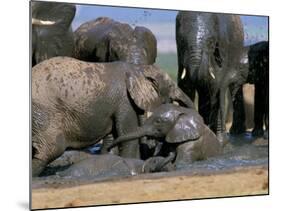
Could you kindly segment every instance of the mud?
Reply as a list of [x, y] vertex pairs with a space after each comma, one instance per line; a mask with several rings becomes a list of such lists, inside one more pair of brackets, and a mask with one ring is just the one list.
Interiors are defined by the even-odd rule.
[[61, 172], [64, 172], [74, 164], [98, 155], [100, 149], [99, 145], [85, 151], [67, 151], [59, 158], [50, 164], [45, 170], [40, 177], [32, 178], [32, 208], [35, 209], [94, 205], [132, 203], [150, 201], [156, 201], [219, 197], [268, 194], [268, 153], [269, 145], [268, 140], [261, 138], [255, 139], [249, 133], [244, 136], [238, 137], [229, 137], [230, 142], [224, 147], [224, 151], [222, 155], [186, 165], [178, 166], [176, 171], [144, 174], [137, 175], [125, 174], [100, 174], [93, 177], [63, 177]]
[[[235, 168], [242, 168], [260, 166], [268, 168], [268, 140], [261, 138], [257, 138], [251, 137], [250, 133], [246, 133], [244, 136], [236, 137], [229, 137], [230, 142], [225, 146], [222, 155], [210, 158], [206, 160], [198, 161], [191, 164], [177, 165], [176, 171], [186, 174], [213, 174], [227, 171], [231, 171], [235, 172]], [[111, 174], [110, 172], [99, 174], [94, 174], [90, 177], [64, 177], [62, 172], [67, 170], [74, 164], [87, 159], [91, 159], [99, 153], [100, 144], [83, 151], [67, 151], [60, 157], [48, 165], [44, 172], [38, 178], [34, 178], [32, 184], [33, 188], [55, 184], [60, 185], [71, 183], [75, 184], [76, 182], [80, 183], [84, 181], [98, 182], [103, 181], [108, 181], [118, 179], [127, 178], [131, 176], [130, 174], [118, 174], [118, 171]], [[164, 172], [160, 174], [165, 177], [168, 173]], [[151, 173], [146, 175], [149, 177], [153, 174]]]

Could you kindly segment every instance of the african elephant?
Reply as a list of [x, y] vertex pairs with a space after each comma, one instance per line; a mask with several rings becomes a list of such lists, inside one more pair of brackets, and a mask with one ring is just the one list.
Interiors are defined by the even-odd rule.
[[133, 132], [118, 137], [114, 144], [108, 147], [110, 149], [118, 144], [126, 142], [145, 136], [159, 140], [160, 144], [162, 141], [162, 149], [158, 150], [158, 155], [165, 156], [172, 152], [176, 152], [176, 156], [174, 164], [178, 165], [204, 159], [220, 154], [222, 150], [222, 146], [212, 131], [205, 125], [201, 116], [193, 109], [186, 108], [173, 104], [163, 104], [152, 111], [152, 115], [144, 122], [144, 125], [138, 128]]
[[101, 17], [83, 24], [74, 32], [75, 42], [75, 58], [86, 61], [97, 62], [103, 62], [122, 61], [134, 64], [154, 64], [157, 54], [157, 42], [155, 37], [151, 31], [147, 28], [138, 26], [133, 29], [127, 24], [118, 22], [106, 17]]
[[52, 2], [32, 2], [32, 66], [33, 66], [44, 60], [57, 56], [73, 56], [74, 52], [74, 41], [73, 32], [71, 26], [72, 21], [75, 15], [76, 9], [75, 5], [71, 4]]
[[[264, 41], [245, 47], [245, 52], [244, 57], [247, 62], [247, 66], [243, 70], [248, 76], [245, 83], [255, 84], [254, 110], [254, 128], [252, 132], [252, 136], [261, 136], [264, 134], [263, 127], [265, 123], [266, 129], [265, 136], [268, 136], [268, 126], [269, 104], [269, 46], [268, 41]], [[241, 102], [237, 104], [242, 106], [235, 108], [237, 109], [233, 111], [241, 115], [234, 115], [233, 122], [230, 132], [232, 134], [239, 134], [245, 132], [245, 114], [243, 104], [243, 96], [241, 92], [237, 97], [237, 101], [240, 100]]]
[[225, 119], [224, 115], [225, 105], [225, 93], [229, 86], [232, 97], [241, 92], [240, 85], [243, 84], [247, 76], [243, 75], [239, 70], [244, 38], [243, 27], [239, 15], [220, 14], [197, 12], [188, 12], [180, 11], [176, 18], [176, 38], [178, 58], [178, 85], [193, 101], [195, 96], [195, 91], [198, 91], [199, 101], [198, 106], [199, 112], [203, 117], [205, 122], [216, 134], [220, 141], [226, 140], [225, 133]]
[[[122, 62], [102, 63], [91, 63], [82, 61], [68, 57], [55, 57], [44, 61], [33, 67], [32, 72], [32, 167], [33, 175], [38, 175], [48, 163], [58, 157], [68, 148], [72, 148], [77, 149], [90, 146], [97, 143], [108, 134], [112, 133], [115, 138], [121, 135], [134, 131], [138, 124], [138, 114], [143, 115], [144, 111], [148, 111], [164, 102], [174, 100], [189, 107], [193, 107], [192, 101], [178, 88], [176, 83], [164, 72], [156, 66], [152, 65], [134, 65]], [[139, 158], [139, 150], [138, 141], [137, 141], [122, 144], [119, 148], [120, 156], [125, 157]]]
[[86, 178], [91, 179], [89, 178], [104, 179], [113, 177], [128, 176], [132, 176], [137, 175], [143, 173], [147, 173], [165, 171], [169, 170], [166, 168], [173, 158], [172, 156], [165, 158], [160, 156], [151, 158], [145, 161], [139, 159], [127, 158], [123, 158], [115, 155], [107, 154], [104, 155], [92, 155], [91, 158], [85, 159], [79, 162], [74, 164], [67, 169], [63, 171], [57, 173], [57, 175], [61, 177], [76, 178], [81, 178], [85, 179]]

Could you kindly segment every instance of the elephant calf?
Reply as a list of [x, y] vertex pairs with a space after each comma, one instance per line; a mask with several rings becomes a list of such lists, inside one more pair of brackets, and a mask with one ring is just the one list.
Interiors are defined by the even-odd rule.
[[[191, 100], [178, 88], [176, 84], [167, 74], [157, 67], [153, 65], [135, 65], [121, 62], [105, 63], [90, 63], [67, 57], [55, 57], [44, 61], [33, 67], [32, 72], [32, 170], [33, 175], [39, 175], [46, 165], [61, 155], [67, 148], [78, 149], [90, 146], [97, 143], [103, 138], [111, 133], [116, 138], [133, 131], [137, 128], [139, 120], [138, 116], [143, 115], [144, 111], [148, 111], [164, 102], [174, 100], [188, 107], [193, 107]], [[123, 157], [139, 158], [139, 147], [138, 138], [133, 142], [121, 144], [119, 148], [119, 155]]]
[[115, 155], [107, 154], [105, 155], [93, 155], [89, 158], [74, 164], [67, 169], [63, 171], [57, 173], [58, 176], [64, 177], [81, 178], [85, 179], [98, 178], [105, 178], [123, 176], [130, 176], [137, 175], [142, 173], [146, 173], [163, 171], [167, 171], [172, 169], [171, 165], [171, 161], [175, 156], [171, 155], [166, 158], [160, 156], [151, 158], [144, 161], [139, 159], [127, 158], [123, 158]]
[[188, 163], [198, 160], [206, 159], [206, 158], [217, 155], [221, 153], [222, 147], [216, 136], [204, 123], [202, 118], [194, 109], [190, 109], [171, 104], [163, 104], [154, 110], [152, 115], [145, 121], [144, 125], [140, 127], [135, 131], [119, 137], [114, 144], [109, 147], [109, 149], [121, 143], [145, 136], [151, 137], [160, 140], [164, 137], [164, 143], [160, 152], [165, 151], [171, 152], [174, 148], [176, 152], [175, 164]]

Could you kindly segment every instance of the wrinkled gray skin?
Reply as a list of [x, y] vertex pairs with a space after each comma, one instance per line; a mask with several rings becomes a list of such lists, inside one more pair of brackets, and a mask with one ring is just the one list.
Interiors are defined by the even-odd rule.
[[[174, 100], [188, 107], [193, 107], [191, 100], [178, 88], [176, 84], [167, 74], [157, 67], [152, 65], [133, 65], [121, 62], [105, 63], [90, 63], [67, 57], [55, 57], [40, 63], [32, 68], [32, 167], [33, 175], [38, 175], [48, 163], [60, 156], [67, 148], [77, 149], [87, 147], [97, 143], [111, 132], [115, 138], [133, 131], [138, 127], [138, 115], [142, 115], [144, 111], [148, 111], [160, 105], [161, 103]], [[139, 158], [139, 148], [138, 139], [134, 141], [120, 145], [119, 150], [120, 156], [124, 157]]]
[[[225, 119], [224, 115], [225, 105], [225, 92], [229, 86], [233, 100], [237, 93], [242, 92], [241, 86], [248, 76], [239, 71], [239, 67], [242, 56], [244, 36], [242, 24], [239, 15], [234, 15], [194, 12], [179, 12], [176, 19], [176, 35], [178, 58], [178, 85], [193, 101], [195, 96], [195, 91], [197, 91], [199, 96], [199, 112], [203, 117], [205, 122], [216, 134], [220, 141], [226, 141], [225, 130]], [[236, 101], [233, 106], [237, 106]]]
[[215, 135], [204, 123], [202, 118], [194, 109], [190, 109], [171, 104], [163, 104], [154, 110], [152, 115], [145, 121], [144, 125], [140, 127], [135, 131], [119, 137], [109, 149], [115, 145], [145, 136], [152, 138], [155, 138], [164, 143], [161, 150], [164, 154], [168, 151], [169, 154], [173, 149], [176, 153], [175, 165], [179, 165], [182, 163], [190, 163], [197, 160], [201, 160], [221, 153], [222, 147]]
[[74, 41], [73, 32], [71, 26], [72, 21], [75, 15], [76, 9], [75, 5], [71, 4], [60, 3], [54, 2], [32, 2], [32, 66], [33, 66], [44, 60], [57, 56], [73, 56], [74, 52]]
[[[265, 135], [265, 137], [268, 138], [268, 130], [269, 98], [269, 45], [268, 41], [262, 41], [246, 47], [244, 49], [244, 58], [245, 64], [240, 65], [245, 68], [241, 69], [248, 75], [247, 79], [245, 83], [255, 84], [254, 115], [254, 122], [255, 126], [252, 132], [252, 135], [257, 137]], [[239, 105], [234, 112], [233, 124], [229, 132], [234, 135], [244, 133], [245, 131], [245, 113], [243, 103], [243, 96], [241, 92], [240, 95], [237, 95], [237, 101], [242, 101], [237, 105]], [[266, 129], [265, 134], [264, 133], [263, 126], [265, 123]], [[237, 113], [237, 115], [234, 114]]]
[[155, 37], [151, 31], [147, 28], [138, 26], [133, 29], [127, 24], [118, 22], [106, 17], [101, 17], [83, 24], [74, 32], [75, 42], [75, 58], [77, 58], [85, 61], [98, 62], [103, 62], [122, 61], [134, 64], [154, 64], [157, 54], [157, 42]]
[[[127, 158], [123, 158], [115, 155], [108, 154], [104, 155], [92, 155], [91, 158], [85, 159], [79, 162], [74, 164], [67, 169], [63, 171], [57, 173], [58, 176], [72, 178], [81, 178], [85, 179], [98, 178], [104, 178], [120, 176], [130, 176], [137, 175], [143, 173], [147, 173], [165, 171], [171, 170], [171, 166], [167, 165], [171, 163], [171, 157], [165, 158], [159, 156], [151, 158], [145, 161], [139, 159]], [[170, 166], [170, 169], [166, 168]]]

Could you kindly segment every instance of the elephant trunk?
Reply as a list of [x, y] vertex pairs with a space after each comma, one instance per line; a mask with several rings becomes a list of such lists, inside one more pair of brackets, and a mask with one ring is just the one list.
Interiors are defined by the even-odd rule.
[[181, 106], [184, 106], [190, 108], [195, 109], [195, 107], [192, 101], [181, 89], [177, 87], [175, 91], [175, 95], [173, 100], [177, 101]]
[[158, 172], [162, 170], [166, 165], [174, 160], [176, 156], [176, 153], [174, 152], [170, 152], [168, 157], [166, 157], [163, 161], [159, 162], [155, 168], [155, 172]]
[[[184, 57], [184, 68], [185, 68], [181, 76], [181, 80], [182, 79], [187, 75], [190, 75], [187, 77], [190, 77], [192, 81], [195, 81], [197, 78], [198, 70], [200, 66], [202, 58], [202, 51], [201, 42], [191, 40], [190, 42], [193, 43], [189, 45], [189, 50], [185, 52]], [[186, 73], [187, 71], [188, 73], [188, 74]]]
[[147, 128], [145, 127], [138, 127], [136, 131], [134, 132], [129, 133], [125, 135], [118, 137], [114, 142], [114, 143], [108, 146], [107, 151], [109, 151], [114, 147], [124, 142], [136, 140], [134, 139], [138, 139], [149, 134]]

